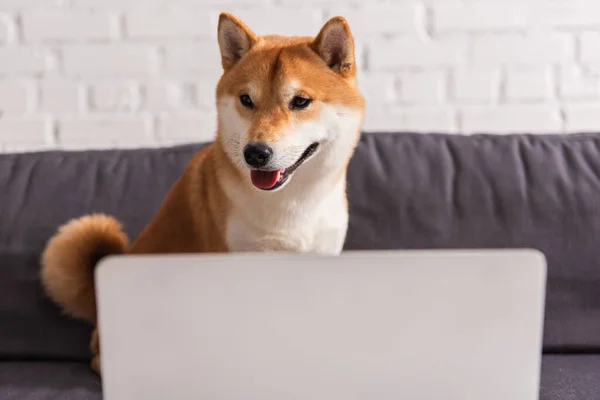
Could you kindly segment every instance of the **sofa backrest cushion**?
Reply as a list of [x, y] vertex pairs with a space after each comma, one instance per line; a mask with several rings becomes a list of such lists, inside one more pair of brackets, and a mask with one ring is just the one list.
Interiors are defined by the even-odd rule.
[[44, 295], [39, 278], [39, 256], [47, 241], [56, 231], [57, 227], [70, 219], [92, 212], [104, 212], [113, 215], [124, 223], [124, 227], [131, 239], [135, 237], [158, 209], [164, 197], [199, 145], [189, 145], [160, 149], [147, 149], [68, 152], [59, 151], [17, 154], [0, 154], [0, 359], [28, 358], [85, 360], [89, 358], [89, 342], [90, 326], [61, 314], [58, 308]]
[[544, 341], [546, 351], [600, 351], [600, 134], [476, 136], [404, 134], [389, 133], [363, 137], [349, 171], [350, 230], [346, 243], [347, 249], [532, 248], [543, 251], [548, 263], [548, 273]]

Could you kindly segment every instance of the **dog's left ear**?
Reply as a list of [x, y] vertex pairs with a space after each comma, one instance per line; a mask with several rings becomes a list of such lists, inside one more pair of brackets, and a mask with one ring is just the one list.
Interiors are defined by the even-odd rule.
[[347, 21], [342, 17], [338, 16], [331, 19], [325, 24], [317, 36], [310, 45], [310, 46], [325, 62], [332, 70], [345, 77], [350, 77], [355, 75], [356, 71], [354, 49], [354, 41]]

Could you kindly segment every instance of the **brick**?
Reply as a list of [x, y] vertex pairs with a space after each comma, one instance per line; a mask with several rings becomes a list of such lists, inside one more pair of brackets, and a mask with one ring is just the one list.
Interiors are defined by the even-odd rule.
[[188, 11], [172, 12], [137, 12], [126, 15], [126, 28], [127, 36], [135, 38], [170, 37], [216, 37], [217, 26], [215, 13], [203, 12]]
[[392, 114], [383, 110], [374, 108], [370, 108], [367, 101], [367, 111], [365, 114], [362, 130], [366, 132], [372, 132], [376, 133], [381, 132], [392, 132], [397, 131], [404, 125], [403, 115], [396, 114]]
[[467, 49], [466, 42], [459, 39], [444, 40], [425, 42], [425, 41], [406, 39], [395, 39], [397, 40], [371, 42], [369, 48], [369, 55], [370, 67], [375, 70], [380, 69], [387, 69], [407, 67], [423, 67], [448, 66], [460, 64], [466, 61], [467, 55]]
[[0, 0], [0, 9], [11, 10], [20, 10], [25, 11], [45, 9], [56, 9], [63, 8], [70, 5], [70, 0]]
[[11, 114], [13, 115], [24, 114], [32, 110], [32, 106], [34, 103], [34, 94], [33, 85], [29, 82], [19, 80], [11, 81], [0, 81], [0, 117]]
[[409, 107], [401, 110], [397, 110], [386, 112], [374, 112], [366, 115], [363, 130], [369, 132], [394, 132], [407, 131], [423, 133], [438, 132], [456, 132], [456, 115], [454, 110], [449, 107]]
[[[139, 10], [142, 6], [145, 10], [152, 9], [162, 9], [165, 3], [165, 0], [70, 0], [73, 6], [78, 8], [98, 10]], [[265, 5], [272, 5], [273, 0], [177, 0], [177, 6], [195, 7], [216, 6], [218, 11], [224, 10], [224, 6], [230, 5], [241, 6], [250, 5], [254, 6]], [[5, 1], [21, 1], [19, 0], [2, 0]], [[34, 0], [26, 0], [29, 1], [36, 1]]]
[[51, 151], [56, 149], [56, 145], [52, 143], [19, 143], [21, 144], [8, 143], [4, 144], [0, 141], [0, 153], [11, 154], [18, 154], [38, 152]]
[[594, 75], [582, 70], [580, 67], [571, 66], [562, 68], [559, 74], [559, 95], [561, 99], [569, 100], [592, 99], [598, 98], [600, 91], [600, 78], [598, 75]]
[[473, 64], [486, 65], [511, 64], [531, 64], [568, 63], [574, 61], [574, 42], [570, 36], [565, 34], [550, 34], [540, 36], [534, 36], [522, 37], [518, 35], [508, 35], [475, 37], [473, 47]]
[[107, 75], [138, 74], [147, 74], [156, 69], [155, 60], [155, 54], [152, 48], [144, 45], [126, 44], [93, 44], [91, 45], [71, 45], [63, 47], [63, 58], [64, 68], [67, 74], [74, 75], [86, 74]]
[[16, 27], [13, 15], [0, 13], [0, 44], [13, 42], [15, 39]]
[[9, 42], [11, 38], [10, 28], [8, 25], [7, 21], [5, 21], [0, 18], [0, 44], [4, 44]]
[[389, 34], [412, 35], [416, 35], [425, 29], [422, 8], [414, 4], [384, 4], [374, 7], [370, 4], [357, 7], [351, 7], [345, 6], [328, 8], [328, 14], [332, 16], [337, 15], [343, 16], [348, 22], [351, 28], [353, 35], [357, 38], [362, 38], [369, 35]]
[[383, 106], [391, 104], [395, 101], [397, 97], [394, 84], [396, 77], [392, 74], [378, 73], [374, 74], [360, 73], [357, 78], [359, 89], [366, 100], [366, 107], [369, 109], [373, 108], [375, 110]]
[[[131, 10], [140, 8], [140, 0], [70, 0], [72, 7], [79, 9], [90, 10], [96, 10], [107, 11], [105, 10], [116, 11]], [[143, 6], [146, 10], [159, 7], [163, 2], [163, 0], [143, 0]]]
[[38, 9], [42, 7], [47, 8], [57, 7], [64, 3], [65, 0], [0, 0], [0, 10], [23, 10]]
[[510, 105], [508, 106], [491, 106], [473, 107], [465, 108], [462, 112], [462, 130], [466, 133], [497, 133], [501, 134], [518, 133], [533, 133], [537, 132], [546, 133], [556, 133], [561, 131], [561, 120], [559, 111], [556, 107], [544, 105]]
[[598, 113], [598, 103], [593, 103], [587, 104], [573, 104], [565, 106], [565, 129], [568, 133], [591, 132], [598, 132], [600, 125], [600, 113]]
[[583, 63], [600, 63], [600, 32], [586, 32], [581, 35], [580, 42], [580, 58]]
[[366, 59], [366, 46], [364, 43], [358, 42], [355, 41], [355, 59], [357, 71], [365, 71], [367, 70]]
[[443, 72], [409, 72], [400, 75], [400, 98], [401, 102], [409, 104], [438, 104], [443, 103], [446, 91], [445, 88], [446, 80]]
[[431, 107], [429, 108], [418, 108], [408, 109], [404, 111], [404, 116], [405, 124], [404, 129], [410, 131], [426, 133], [433, 132], [456, 132], [456, 117], [455, 110], [450, 108], [438, 107]]
[[596, 102], [592, 104], [571, 105], [565, 106], [565, 129], [568, 133], [589, 132], [598, 132], [600, 125], [600, 113], [598, 112], [599, 106]]
[[522, 3], [513, 3], [502, 1], [495, 2], [483, 0], [466, 4], [454, 1], [442, 1], [434, 2], [433, 9], [433, 24], [434, 30], [438, 33], [472, 31], [513, 30], [526, 28], [529, 20], [527, 5]]
[[84, 89], [80, 83], [73, 81], [58, 79], [52, 79], [48, 80], [43, 80], [40, 84], [40, 111], [63, 114], [75, 114], [82, 111], [84, 103]]
[[553, 0], [547, 1], [534, 2], [532, 6], [531, 21], [532, 26], [538, 25], [544, 27], [573, 28], [591, 28], [600, 27], [600, 3], [595, 0]]
[[9, 146], [14, 149], [17, 145], [19, 149], [28, 148], [33, 148], [37, 149], [46, 146], [49, 142], [49, 133], [50, 126], [49, 121], [42, 118], [33, 117], [31, 118], [0, 118], [0, 143]]
[[116, 36], [117, 26], [117, 20], [115, 16], [108, 14], [64, 12], [56, 11], [52, 12], [45, 12], [25, 13], [22, 18], [23, 38], [28, 41], [79, 41], [101, 39], [109, 39]]
[[[270, 6], [274, 5], [276, 3], [280, 2], [280, 0], [178, 0], [182, 5], [203, 7], [208, 6], [220, 6], [219, 10], [226, 11], [237, 11], [239, 6], [246, 6], [251, 5], [255, 7]], [[296, 2], [296, 7], [298, 4]]]
[[549, 99], [553, 96], [554, 88], [554, 81], [551, 68], [546, 67], [544, 68], [514, 69], [509, 68], [507, 71], [507, 79], [506, 96], [508, 101], [517, 100], [522, 100], [537, 101]]
[[499, 69], [489, 69], [459, 69], [452, 75], [453, 83], [451, 91], [454, 100], [463, 103], [490, 103], [499, 98], [500, 80], [501, 75]]
[[197, 84], [195, 88], [195, 99], [196, 105], [202, 108], [210, 110], [214, 110], [216, 106], [216, 87], [218, 83], [219, 77], [215, 76], [211, 78], [211, 74], [205, 74], [201, 79], [197, 80]]
[[139, 110], [141, 106], [141, 97], [138, 83], [130, 82], [110, 81], [106, 82], [89, 84], [89, 106], [92, 111], [96, 111], [105, 112], [109, 111], [113, 112], [117, 111], [122, 112], [131, 112]]
[[196, 113], [186, 114], [180, 113], [174, 115], [164, 116], [159, 119], [158, 139], [160, 143], [170, 144], [185, 143], [196, 143], [214, 140], [216, 129], [217, 117], [208, 113]]
[[221, 71], [221, 60], [218, 45], [215, 41], [186, 45], [174, 44], [168, 46], [165, 50], [165, 61], [166, 69], [171, 72], [177, 72], [190, 73], [188, 72], [203, 73]]
[[322, 15], [320, 10], [310, 7], [294, 8], [271, 7], [258, 9], [254, 8], [250, 8], [224, 7], [222, 11], [231, 11], [247, 25], [251, 29], [257, 34], [262, 35], [274, 34], [281, 35], [307, 35], [312, 36], [316, 35], [321, 28], [323, 23]]
[[136, 143], [140, 145], [148, 143], [150, 134], [150, 126], [149, 121], [140, 116], [128, 116], [107, 115], [95, 117], [82, 117], [65, 119], [59, 120], [59, 131], [58, 138], [61, 146], [76, 147], [91, 145], [95, 147], [100, 146], [117, 146]]
[[49, 50], [26, 46], [7, 46], [5, 47], [0, 47], [0, 74], [30, 74], [41, 73], [52, 68], [53, 64], [53, 60], [52, 55]]
[[[335, 5], [347, 5], [348, 3], [361, 4], [361, 1], [335, 0], [305, 0], [301, 3], [304, 5], [326, 6]], [[278, 3], [285, 5], [294, 6], [298, 6], [298, 0], [278, 0]], [[204, 0], [209, 1], [211, 0]], [[217, 0], [212, 0], [215, 1]]]
[[[195, 90], [194, 85], [190, 82], [183, 82], [164, 81], [148, 83], [143, 85], [141, 90], [144, 98], [144, 109], [152, 111], [161, 111], [177, 109], [190, 109], [195, 107]], [[214, 96], [211, 96], [211, 99], [214, 105]]]

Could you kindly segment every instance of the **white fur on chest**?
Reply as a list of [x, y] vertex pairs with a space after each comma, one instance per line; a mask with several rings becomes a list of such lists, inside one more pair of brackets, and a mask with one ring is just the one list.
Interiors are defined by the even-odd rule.
[[230, 251], [241, 252], [283, 251], [292, 252], [312, 252], [337, 255], [341, 252], [346, 234], [348, 222], [348, 215], [343, 188], [339, 187], [326, 198], [319, 201], [312, 199], [296, 199], [290, 200], [283, 204], [279, 204], [257, 201], [248, 201], [244, 204], [233, 209], [228, 219], [226, 234], [227, 243]]

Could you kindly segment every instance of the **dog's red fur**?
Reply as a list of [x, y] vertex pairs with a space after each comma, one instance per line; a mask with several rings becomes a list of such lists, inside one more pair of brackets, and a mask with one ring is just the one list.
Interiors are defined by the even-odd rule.
[[[126, 254], [226, 252], [230, 250], [227, 242], [226, 229], [231, 203], [223, 187], [223, 182], [246, 184], [248, 179], [227, 156], [219, 130], [216, 141], [196, 154], [166, 197], [157, 214], [145, 228], [131, 246], [119, 222], [111, 217], [100, 214], [89, 215], [71, 221], [60, 227], [56, 235], [49, 240], [42, 256], [41, 279], [49, 296], [68, 313], [77, 318], [87, 320], [96, 325], [91, 342], [92, 368], [100, 374], [99, 344], [94, 283], [94, 268], [97, 261], [107, 255]], [[363, 99], [356, 89], [353, 39], [344, 18], [334, 18], [327, 23], [316, 38], [305, 37], [287, 38], [276, 36], [258, 37], [233, 15], [223, 13], [219, 22], [219, 36], [224, 74], [217, 87], [217, 96], [237, 96], [236, 90], [251, 78], [267, 87], [277, 87], [278, 83], [270, 81], [269, 66], [278, 63], [300, 79], [299, 83], [316, 102], [341, 104], [362, 113]], [[292, 120], [297, 123], [314, 118], [319, 108], [293, 116], [289, 110], [267, 106], [277, 100], [276, 95], [269, 99], [270, 92], [265, 91], [265, 97], [260, 99], [266, 107], [252, 115], [238, 104], [238, 113], [254, 124], [250, 130], [254, 140], [265, 140], [281, 131], [280, 127]], [[242, 64], [236, 54], [240, 49], [228, 42], [231, 29], [238, 35], [246, 38], [247, 53]], [[345, 46], [339, 49], [328, 48], [324, 43], [326, 34], [333, 36], [333, 44]], [[341, 180], [345, 178], [347, 161], [336, 176]], [[230, 31], [223, 31], [226, 25]]]

